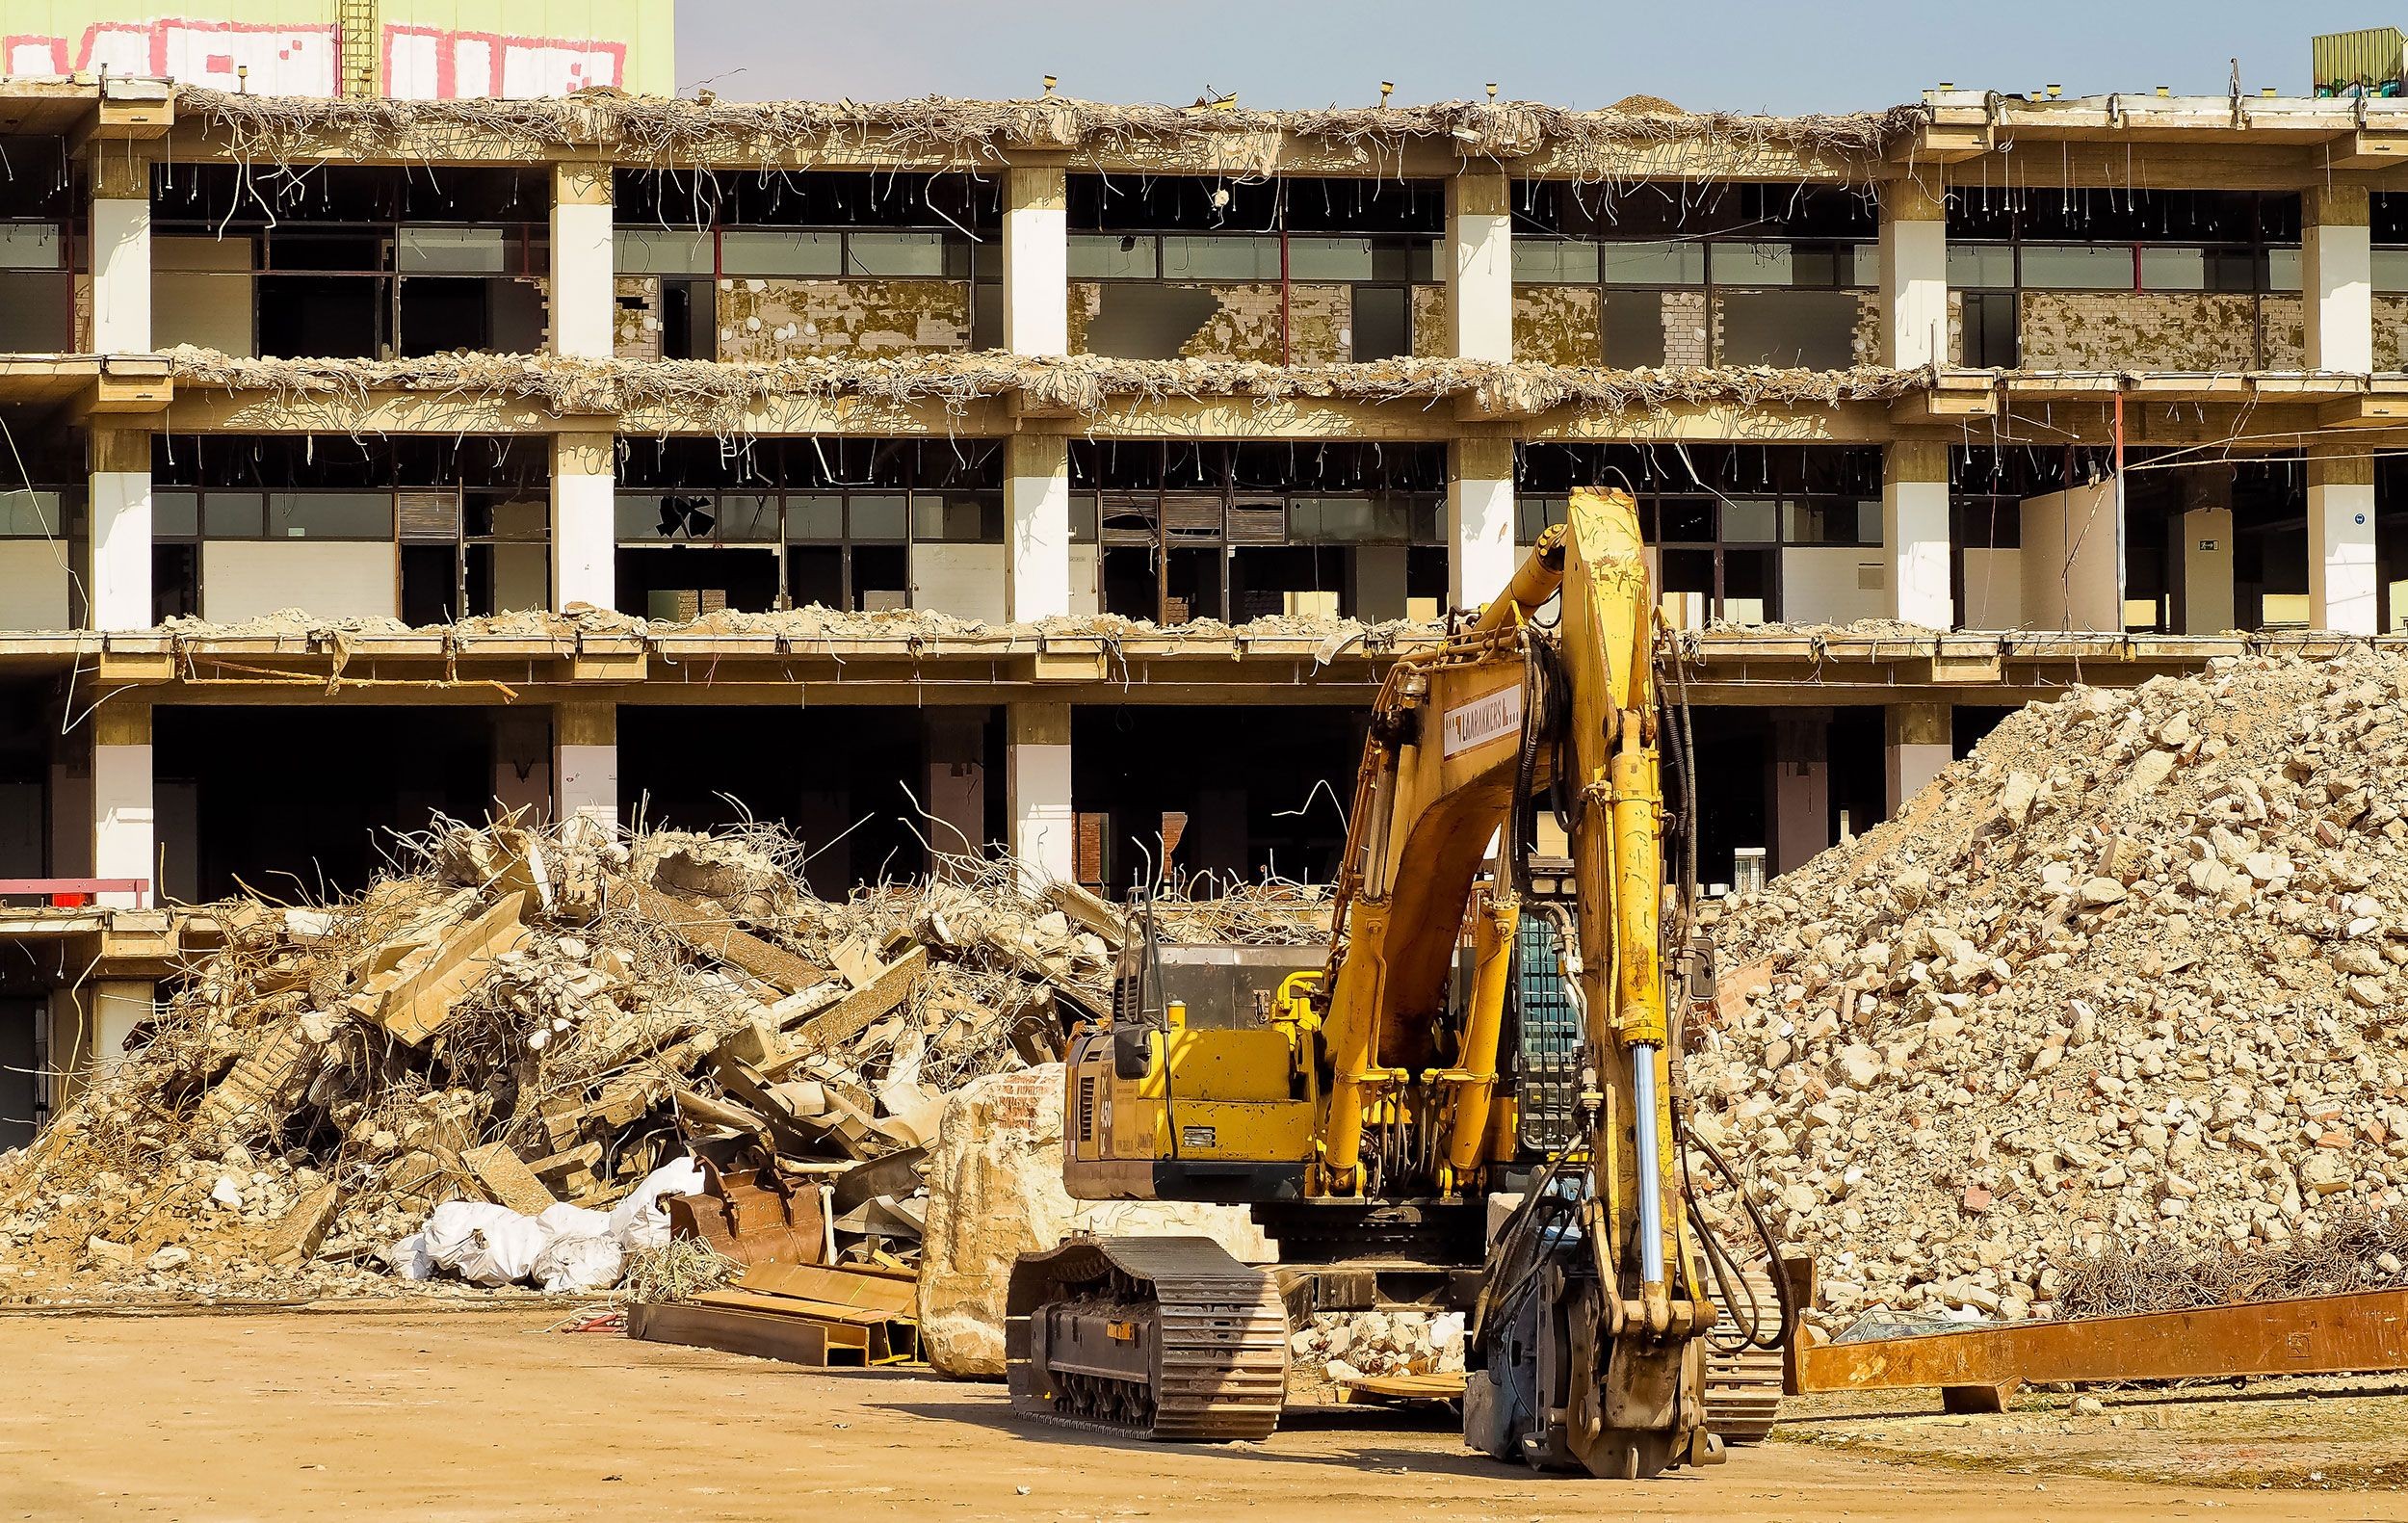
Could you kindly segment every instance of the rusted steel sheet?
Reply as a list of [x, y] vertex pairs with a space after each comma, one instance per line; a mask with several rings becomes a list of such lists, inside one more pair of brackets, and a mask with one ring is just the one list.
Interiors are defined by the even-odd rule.
[[1822, 1345], [1797, 1351], [1793, 1389], [1800, 1393], [1885, 1388], [2004, 1386], [2020, 1382], [2093, 1382], [2264, 1375], [2366, 1373], [2408, 1369], [2408, 1291], [2394, 1290], [2128, 1316], [1991, 1326], [1894, 1339]]

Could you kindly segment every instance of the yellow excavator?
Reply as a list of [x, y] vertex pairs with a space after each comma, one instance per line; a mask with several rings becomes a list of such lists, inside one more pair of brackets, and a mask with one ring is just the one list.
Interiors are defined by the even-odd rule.
[[[1461, 1405], [1468, 1442], [1504, 1459], [1631, 1479], [1724, 1457], [1707, 1401], [1707, 1350], [1769, 1356], [1794, 1324], [1782, 1281], [1743, 1274], [1696, 1211], [1674, 1086], [1680, 1012], [1706, 972], [1661, 922], [1689, 902], [1667, 888], [1666, 814], [1659, 758], [1686, 712], [1659, 702], [1647, 556], [1634, 501], [1621, 491], [1580, 491], [1495, 600], [1435, 645], [1396, 662], [1374, 708], [1336, 892], [1328, 966], [1289, 977], [1267, 1019], [1241, 1029], [1196, 1029], [1165, 998], [1143, 906], [1118, 970], [1110, 1016], [1073, 1035], [1065, 1059], [1065, 1186], [1074, 1197], [1243, 1203], [1280, 1248], [1276, 1270], [1249, 1267], [1203, 1236], [1079, 1238], [1017, 1263], [1008, 1295], [1008, 1376], [1021, 1410], [1102, 1431], [1197, 1441], [1266, 1437], [1289, 1400], [1291, 1332], [1322, 1314], [1371, 1309], [1460, 1312], [1467, 1320]], [[1532, 865], [1539, 808], [1553, 807], [1569, 859]]]

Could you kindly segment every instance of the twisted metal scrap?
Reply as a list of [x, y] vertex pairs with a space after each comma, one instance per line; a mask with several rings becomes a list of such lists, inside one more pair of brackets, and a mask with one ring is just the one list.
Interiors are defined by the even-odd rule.
[[2114, 1249], [2061, 1261], [2057, 1308], [2063, 1317], [2090, 1317], [2179, 1310], [2301, 1297], [2343, 1294], [2408, 1285], [2408, 1219], [2362, 1209], [2340, 1215], [2313, 1242], [2303, 1235], [2283, 1245], [2242, 1252], [2191, 1256], [2172, 1245]]

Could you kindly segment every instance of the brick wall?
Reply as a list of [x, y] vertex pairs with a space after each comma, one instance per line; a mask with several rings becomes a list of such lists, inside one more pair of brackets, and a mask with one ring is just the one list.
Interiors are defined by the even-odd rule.
[[921, 351], [967, 349], [970, 332], [970, 295], [966, 283], [946, 280], [798, 279], [746, 277], [720, 280], [717, 297], [718, 358], [730, 362], [754, 362], [823, 354], [875, 356]]

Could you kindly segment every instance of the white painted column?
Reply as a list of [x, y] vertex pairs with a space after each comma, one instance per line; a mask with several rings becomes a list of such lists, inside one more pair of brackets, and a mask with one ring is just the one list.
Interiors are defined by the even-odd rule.
[[2359, 453], [2322, 457], [2312, 450], [2308, 462], [2308, 531], [2310, 627], [2329, 632], [2372, 635], [2380, 630], [2380, 584], [2376, 551], [2374, 466], [2362, 446], [2340, 446]]
[[608, 433], [561, 433], [553, 435], [552, 608], [562, 612], [580, 602], [605, 611], [615, 606], [615, 437]]
[[150, 353], [153, 349], [150, 190], [150, 166], [146, 159], [133, 156], [129, 143], [105, 143], [95, 145], [92, 159], [92, 349], [100, 354]]
[[1069, 704], [1026, 701], [1012, 703], [1008, 708], [1007, 796], [1011, 833], [1011, 850], [1020, 866], [1024, 881], [1034, 887], [1048, 880], [1074, 881], [1076, 875], [1076, 819], [1072, 802], [1071, 711]]
[[2371, 263], [2369, 192], [2363, 185], [2313, 186], [2302, 197], [2302, 281], [2305, 311], [2305, 363], [2309, 370], [2365, 374], [2373, 370], [2373, 323], [2371, 307]]
[[101, 896], [98, 903], [113, 907], [134, 907], [138, 902], [154, 903], [157, 872], [156, 821], [153, 777], [152, 714], [148, 704], [121, 694], [100, 704], [93, 720], [92, 823], [92, 874], [96, 879], [139, 880], [153, 886], [143, 894], [113, 893]]
[[1937, 630], [1954, 627], [1947, 445], [1929, 442], [1898, 441], [1885, 447], [1882, 524], [1889, 617]]
[[1453, 353], [1456, 357], [1501, 361], [1513, 359], [1513, 296], [1509, 179], [1502, 171], [1466, 171], [1448, 180], [1447, 236], [1442, 262]]
[[562, 163], [553, 168], [554, 197], [550, 227], [550, 351], [558, 356], [607, 357], [613, 354], [615, 307], [612, 169], [606, 164]]
[[1886, 708], [1885, 781], [1888, 815], [1895, 818], [1904, 804], [1952, 761], [1952, 707], [1943, 703], [1900, 703]]
[[1879, 259], [1883, 321], [1882, 353], [1885, 363], [1900, 369], [1947, 363], [1949, 321], [1945, 208], [1937, 195], [1914, 179], [1885, 183], [1880, 191]]
[[1449, 447], [1447, 527], [1449, 541], [1449, 592], [1451, 607], [1468, 610], [1480, 606], [1498, 594], [1509, 581], [1519, 562], [1515, 536], [1514, 446], [1510, 437], [1458, 436]]
[[582, 817], [615, 828], [618, 819], [618, 791], [616, 706], [608, 702], [579, 701], [555, 704], [553, 722], [554, 749], [553, 773], [557, 781], [556, 817], [563, 821]]
[[1018, 623], [1071, 613], [1070, 495], [1067, 438], [1060, 435], [1015, 433], [1006, 439], [1006, 481], [1008, 617]]
[[1003, 239], [1004, 339], [1008, 351], [1022, 355], [1060, 355], [1068, 354], [1068, 316], [1066, 173], [1060, 168], [1013, 168], [1007, 171]]
[[90, 626], [101, 632], [142, 630], [153, 626], [153, 537], [150, 435], [144, 432], [94, 427], [90, 436], [89, 486], [90, 522], [88, 582]]

